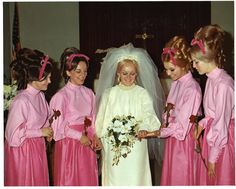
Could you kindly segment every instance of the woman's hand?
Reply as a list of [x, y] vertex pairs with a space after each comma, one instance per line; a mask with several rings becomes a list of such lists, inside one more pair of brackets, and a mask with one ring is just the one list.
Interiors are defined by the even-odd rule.
[[91, 143], [90, 139], [85, 135], [83, 133], [80, 139], [80, 143], [85, 146], [89, 146]]
[[158, 137], [160, 136], [161, 131], [159, 130], [155, 130], [154, 133], [155, 136]]
[[162, 128], [166, 128], [166, 126], [167, 128], [166, 123], [162, 123], [161, 128], [160, 126], [160, 130]]
[[42, 136], [45, 137], [52, 137], [53, 135], [53, 129], [50, 127], [44, 127], [40, 130], [42, 131]]
[[53, 138], [54, 137], [46, 137], [46, 140], [49, 142], [51, 142]]
[[145, 138], [148, 132], [145, 130], [142, 130], [138, 131], [138, 137], [141, 141], [142, 138]]
[[92, 139], [92, 148], [95, 148], [97, 150], [101, 150], [102, 148], [102, 144], [100, 139], [95, 135], [94, 135]]
[[216, 175], [215, 172], [215, 163], [208, 162], [208, 175], [209, 179], [214, 179]]
[[194, 128], [193, 135], [194, 139], [197, 140], [198, 140], [199, 137], [201, 133], [204, 129], [202, 126], [198, 125], [198, 126]]

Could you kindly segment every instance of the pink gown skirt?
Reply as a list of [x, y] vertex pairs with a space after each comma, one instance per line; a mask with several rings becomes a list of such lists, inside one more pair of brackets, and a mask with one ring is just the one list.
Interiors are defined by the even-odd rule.
[[[55, 142], [54, 161], [54, 186], [98, 186], [98, 173], [97, 164], [96, 153], [88, 147], [81, 145], [79, 141], [71, 138], [65, 138]], [[83, 126], [78, 125], [74, 126], [69, 127], [82, 132]]]
[[173, 137], [169, 137], [165, 139], [165, 143], [164, 154], [162, 169], [161, 181], [160, 185], [167, 186], [175, 186], [194, 185], [194, 154], [195, 156], [194, 147], [195, 143], [193, 138], [192, 135], [192, 129], [188, 135], [187, 135], [185, 140], [180, 141]]
[[[230, 123], [228, 134], [228, 141], [227, 145], [223, 148], [217, 161], [215, 167], [216, 176], [215, 179], [209, 179], [208, 176], [206, 167], [204, 165], [203, 161], [200, 157], [200, 155], [197, 159], [197, 167], [196, 184], [199, 185], [235, 185], [235, 134], [234, 136], [235, 128], [235, 123], [233, 118]], [[207, 166], [208, 163], [208, 158], [209, 148], [207, 144], [206, 136], [210, 129], [212, 120], [210, 120], [204, 132], [202, 143], [202, 156], [206, 163]]]
[[49, 186], [48, 164], [47, 162], [45, 142], [44, 138], [30, 138], [26, 139], [20, 147], [10, 147], [6, 140], [4, 147], [4, 185], [7, 186]]

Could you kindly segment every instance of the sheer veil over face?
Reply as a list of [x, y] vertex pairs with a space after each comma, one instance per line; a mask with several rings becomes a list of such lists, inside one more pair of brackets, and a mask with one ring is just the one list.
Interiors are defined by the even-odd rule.
[[113, 48], [107, 52], [107, 54], [104, 58], [102, 64], [96, 91], [97, 104], [98, 106], [101, 96], [106, 89], [110, 88], [116, 84], [116, 74], [118, 65], [122, 60], [127, 59], [135, 60], [137, 62], [139, 70], [137, 76], [137, 84], [145, 88], [149, 93], [153, 101], [154, 108], [159, 119], [161, 119], [161, 115], [164, 107], [164, 94], [158, 75], [158, 70], [156, 66], [151, 58], [147, 52], [147, 51], [141, 48], [135, 48], [130, 42], [129, 44], [122, 46], [118, 48]]

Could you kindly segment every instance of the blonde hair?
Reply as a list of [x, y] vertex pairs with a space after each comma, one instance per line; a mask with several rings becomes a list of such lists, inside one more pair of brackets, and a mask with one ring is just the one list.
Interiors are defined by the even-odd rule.
[[137, 75], [138, 73], [138, 65], [136, 61], [137, 60], [129, 59], [124, 59], [120, 61], [119, 62], [117, 66], [116, 75], [116, 83], [117, 85], [120, 81], [119, 80], [118, 73], [120, 73], [120, 71], [125, 64], [130, 63], [133, 65], [134, 65], [134, 66], [136, 70]]
[[222, 68], [224, 64], [226, 61], [226, 57], [223, 48], [223, 46], [225, 34], [224, 30], [219, 26], [215, 24], [216, 25], [208, 25], [200, 28], [194, 35], [194, 39], [198, 40], [202, 40], [204, 46], [205, 52], [206, 53], [203, 53], [198, 45], [194, 45], [190, 50], [191, 54], [193, 54], [198, 58], [203, 61], [208, 62], [214, 61], [218, 67]]
[[138, 72], [138, 65], [136, 61], [137, 60], [125, 59], [121, 61], [120, 61], [117, 66], [117, 74], [119, 72], [124, 65], [124, 64], [128, 63], [132, 63], [135, 67], [137, 72]]

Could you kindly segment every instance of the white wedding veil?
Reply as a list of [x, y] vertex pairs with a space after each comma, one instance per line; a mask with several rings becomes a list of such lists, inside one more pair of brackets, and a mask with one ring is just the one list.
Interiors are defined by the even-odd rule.
[[[149, 94], [153, 101], [153, 105], [158, 118], [161, 122], [161, 117], [164, 107], [165, 101], [164, 92], [161, 85], [160, 80], [158, 76], [158, 70], [156, 66], [151, 58], [145, 49], [140, 48], [136, 48], [130, 43], [117, 48], [113, 48], [109, 49], [106, 55], [103, 59], [99, 76], [95, 93], [96, 93], [96, 100], [97, 108], [98, 110], [100, 100], [102, 95], [106, 89], [113, 87], [116, 83], [116, 73], [118, 64], [121, 60], [128, 59], [134, 60], [138, 63], [138, 68], [137, 85], [141, 86], [147, 90]], [[150, 158], [154, 158], [162, 161], [163, 148], [163, 144], [162, 139], [154, 138], [149, 139], [149, 152]]]

